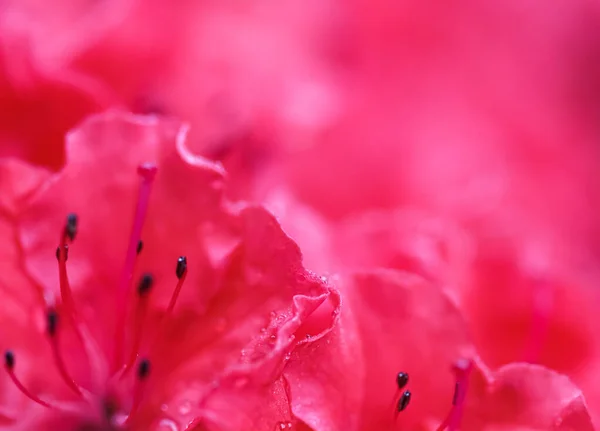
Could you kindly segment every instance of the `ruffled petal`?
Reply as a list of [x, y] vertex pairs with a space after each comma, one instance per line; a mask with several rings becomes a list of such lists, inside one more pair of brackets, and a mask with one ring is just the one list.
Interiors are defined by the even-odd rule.
[[505, 429], [538, 429], [591, 431], [595, 429], [593, 425], [581, 390], [567, 377], [542, 366], [520, 363], [509, 364], [493, 372], [487, 371], [483, 365], [479, 363], [470, 388], [463, 426], [466, 429], [498, 430]]

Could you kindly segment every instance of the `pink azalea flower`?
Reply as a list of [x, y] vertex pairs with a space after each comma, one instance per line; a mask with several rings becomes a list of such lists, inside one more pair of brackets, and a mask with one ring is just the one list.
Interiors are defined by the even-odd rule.
[[[280, 371], [293, 353], [302, 361], [301, 345], [310, 346], [331, 330], [340, 307], [337, 291], [303, 268], [298, 247], [282, 232], [274, 218], [260, 207], [230, 204], [223, 198], [224, 174], [221, 167], [189, 154], [184, 143], [186, 129], [175, 121], [110, 113], [90, 118], [67, 136], [68, 161], [64, 169], [53, 175], [14, 160], [2, 160], [2, 206], [3, 270], [0, 279], [4, 299], [1, 343], [5, 353], [2, 400], [2, 421], [6, 429], [203, 429], [240, 429], [273, 430], [278, 423], [286, 424], [292, 420], [288, 396], [289, 388]], [[313, 317], [315, 309], [326, 301], [333, 312]]]
[[[274, 218], [261, 207], [230, 203], [224, 196], [224, 173], [221, 167], [191, 154], [185, 145], [185, 128], [176, 121], [113, 112], [89, 118], [67, 136], [67, 165], [55, 175], [13, 159], [2, 160], [1, 219], [4, 267], [0, 279], [4, 300], [1, 336], [5, 367], [2, 397], [2, 424], [6, 429], [23, 430], [43, 429], [282, 430], [460, 429], [541, 429], [592, 429], [582, 393], [566, 378], [543, 367], [515, 363], [491, 373], [476, 355], [460, 311], [441, 290], [421, 276], [390, 270], [375, 270], [326, 279], [317, 277], [303, 268], [299, 248], [281, 230]], [[404, 382], [395, 377], [401, 370], [409, 374]], [[340, 285], [344, 293], [343, 302], [333, 285]]]
[[[593, 430], [582, 388], [598, 416], [596, 296], [592, 289], [599, 242], [596, 145], [597, 79], [597, 5], [583, 0], [555, 5], [464, 1], [458, 7], [433, 9], [420, 2], [284, 3], [261, 5], [124, 2], [67, 2], [7, 1], [0, 22], [5, 63], [6, 124], [0, 126], [0, 155], [22, 158], [61, 171], [54, 175], [12, 159], [1, 161], [0, 230], [5, 243], [0, 287], [6, 296], [2, 337], [7, 372], [2, 417], [7, 429], [152, 429], [267, 430], [518, 429]], [[300, 223], [281, 217], [286, 231], [304, 247], [308, 267], [343, 273], [330, 284], [305, 270], [297, 246], [263, 208], [229, 202], [224, 196], [223, 168], [189, 153], [191, 147], [229, 164], [231, 195], [258, 196], [254, 180], [270, 191], [284, 183], [293, 195], [336, 222], [331, 225], [307, 209]], [[123, 105], [140, 112], [169, 112], [192, 122], [190, 141], [184, 145], [182, 126], [176, 122], [114, 113], [89, 119], [69, 135], [65, 153], [61, 136], [89, 113], [109, 105]], [[416, 216], [403, 212], [376, 212], [408, 204], [420, 208]], [[394, 382], [398, 371], [411, 376], [401, 389]]]

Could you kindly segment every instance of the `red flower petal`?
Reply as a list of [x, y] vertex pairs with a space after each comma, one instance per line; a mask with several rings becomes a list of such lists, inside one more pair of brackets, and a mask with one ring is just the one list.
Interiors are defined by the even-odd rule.
[[[473, 353], [461, 315], [441, 291], [420, 277], [392, 270], [378, 270], [355, 275], [341, 281], [344, 302], [341, 311], [340, 324], [317, 343], [304, 347], [315, 361], [290, 361], [286, 370], [292, 370], [296, 374], [289, 376], [293, 412], [316, 431], [343, 429], [353, 430], [368, 429], [393, 430], [397, 427], [411, 429], [431, 418], [441, 421], [449, 408], [454, 383], [450, 369], [455, 360]], [[397, 417], [398, 425], [394, 420], [395, 415], [396, 375], [400, 370], [410, 374], [410, 389], [413, 394], [410, 406]], [[311, 401], [295, 402], [295, 394], [302, 395], [312, 393]]]
[[[292, 419], [279, 408], [265, 410], [258, 423], [254, 409], [264, 393], [262, 386], [276, 385], [287, 357], [297, 345], [320, 339], [319, 333], [329, 331], [335, 320], [332, 314], [317, 319], [310, 316], [336, 292], [303, 268], [299, 248], [282, 231], [275, 219], [262, 208], [223, 201], [224, 174], [221, 167], [191, 155], [184, 146], [185, 128], [175, 121], [113, 112], [89, 118], [67, 137], [68, 160], [65, 168], [51, 179], [18, 220], [27, 267], [43, 286], [56, 292], [57, 278], [55, 250], [68, 212], [78, 213], [78, 235], [69, 250], [68, 267], [76, 305], [101, 347], [105, 361], [109, 359], [114, 344], [115, 305], [123, 256], [127, 244], [138, 180], [135, 171], [140, 163], [151, 161], [158, 166], [142, 237], [145, 243], [136, 265], [136, 271], [152, 271], [156, 280], [148, 316], [142, 328], [145, 334], [140, 353], [150, 355], [152, 368], [146, 395], [133, 427], [159, 426], [162, 419], [176, 421], [182, 428], [195, 418], [197, 423], [231, 423], [219, 406], [232, 392], [254, 393], [255, 398], [240, 406], [242, 425], [267, 430], [267, 425]], [[176, 282], [175, 263], [179, 255], [187, 255], [188, 269], [185, 285], [173, 312], [166, 322], [164, 308]], [[78, 381], [86, 383], [86, 364], [75, 341], [65, 336], [63, 347], [69, 369]], [[290, 403], [277, 397], [272, 400], [277, 406]]]
[[103, 108], [110, 100], [101, 84], [70, 69], [64, 69], [59, 72], [42, 67], [32, 58], [30, 46], [22, 36], [12, 30], [0, 26], [0, 95], [2, 99], [0, 106], [0, 157], [15, 156], [33, 163], [57, 170], [64, 164], [64, 136], [68, 130], [87, 115]]
[[484, 360], [494, 367], [517, 360], [523, 360], [544, 365], [568, 376], [584, 391], [594, 417], [600, 413], [599, 371], [598, 356], [600, 345], [597, 317], [600, 306], [600, 299], [595, 288], [581, 272], [558, 261], [547, 267], [532, 268], [517, 247], [524, 248], [522, 244], [504, 248], [495, 243], [480, 245], [480, 254], [473, 264], [471, 283], [466, 283], [460, 293], [461, 306], [472, 323], [473, 336]]
[[594, 429], [581, 391], [565, 376], [541, 366], [519, 363], [506, 365], [492, 374], [481, 368], [481, 363], [473, 379], [468, 399], [463, 426], [465, 430], [530, 429], [540, 429], [593, 431]]
[[303, 344], [295, 349], [283, 373], [289, 383], [293, 414], [315, 431], [344, 429], [349, 431], [359, 429], [360, 419], [364, 399], [365, 373], [365, 363], [361, 349], [361, 341], [354, 314], [348, 303], [341, 304], [340, 296], [334, 296], [330, 307], [324, 307], [320, 315], [322, 319], [328, 319], [331, 312], [336, 318], [336, 325], [321, 333], [319, 338]]

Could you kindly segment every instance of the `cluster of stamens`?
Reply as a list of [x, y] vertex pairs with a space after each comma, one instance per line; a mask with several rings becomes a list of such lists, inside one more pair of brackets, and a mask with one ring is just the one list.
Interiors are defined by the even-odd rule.
[[[122, 381], [137, 363], [129, 411], [118, 420], [114, 417], [116, 413], [114, 406], [106, 409], [105, 418], [113, 426], [126, 429], [133, 420], [143, 398], [146, 382], [152, 368], [149, 358], [139, 358], [144, 323], [149, 306], [149, 299], [154, 283], [154, 278], [149, 272], [142, 275], [137, 285], [136, 297], [132, 319], [133, 325], [130, 346], [126, 345], [123, 329], [130, 315], [129, 299], [136, 257], [143, 251], [143, 243], [140, 236], [148, 205], [151, 188], [156, 171], [156, 167], [152, 165], [143, 165], [138, 168], [141, 181], [129, 245], [118, 289], [118, 304], [114, 356], [108, 378], [103, 384]], [[99, 353], [77, 311], [69, 282], [67, 267], [69, 247], [76, 239], [78, 228], [78, 218], [76, 214], [69, 214], [62, 230], [56, 253], [58, 264], [60, 291], [60, 303], [46, 304], [46, 331], [56, 368], [61, 378], [78, 398], [77, 403], [91, 403], [94, 398], [89, 390], [81, 386], [74, 380], [67, 367], [62, 353], [59, 341], [64, 319], [70, 321], [84, 351], [92, 375], [99, 369], [97, 365]], [[17, 358], [13, 351], [7, 350], [4, 354], [4, 368], [14, 384], [26, 397], [45, 408], [63, 410], [65, 404], [43, 399], [29, 390], [16, 375]], [[173, 311], [187, 274], [187, 260], [184, 255], [177, 259], [176, 271], [177, 283], [161, 322], [163, 328]], [[156, 336], [150, 346], [150, 357], [155, 352]]]
[[[456, 378], [451, 410], [443, 421], [435, 431], [458, 431], [460, 426], [471, 372], [473, 368], [473, 364], [472, 360], [462, 359], [454, 363], [453, 370]], [[396, 407], [395, 412], [396, 416], [407, 408], [410, 402], [412, 395], [409, 390], [404, 390], [409, 381], [409, 375], [405, 372], [399, 372], [396, 376], [397, 393], [395, 397], [395, 403]]]

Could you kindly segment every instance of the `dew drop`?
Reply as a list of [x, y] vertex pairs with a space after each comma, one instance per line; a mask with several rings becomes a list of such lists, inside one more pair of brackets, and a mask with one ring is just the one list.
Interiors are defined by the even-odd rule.
[[276, 426], [275, 431], [283, 431], [288, 430], [288, 431], [293, 429], [293, 424], [290, 422], [278, 422]]
[[162, 404], [160, 408], [162, 412], [167, 412], [169, 408], [170, 407], [166, 404]]
[[312, 335], [310, 334], [306, 334], [306, 339], [308, 340], [312, 339]]
[[179, 413], [182, 415], [186, 415], [190, 413], [192, 406], [191, 402], [188, 400], [187, 400], [183, 402], [183, 403], [179, 408]]
[[157, 431], [179, 431], [179, 427], [177, 425], [173, 420], [169, 419], [161, 419], [158, 425]]

